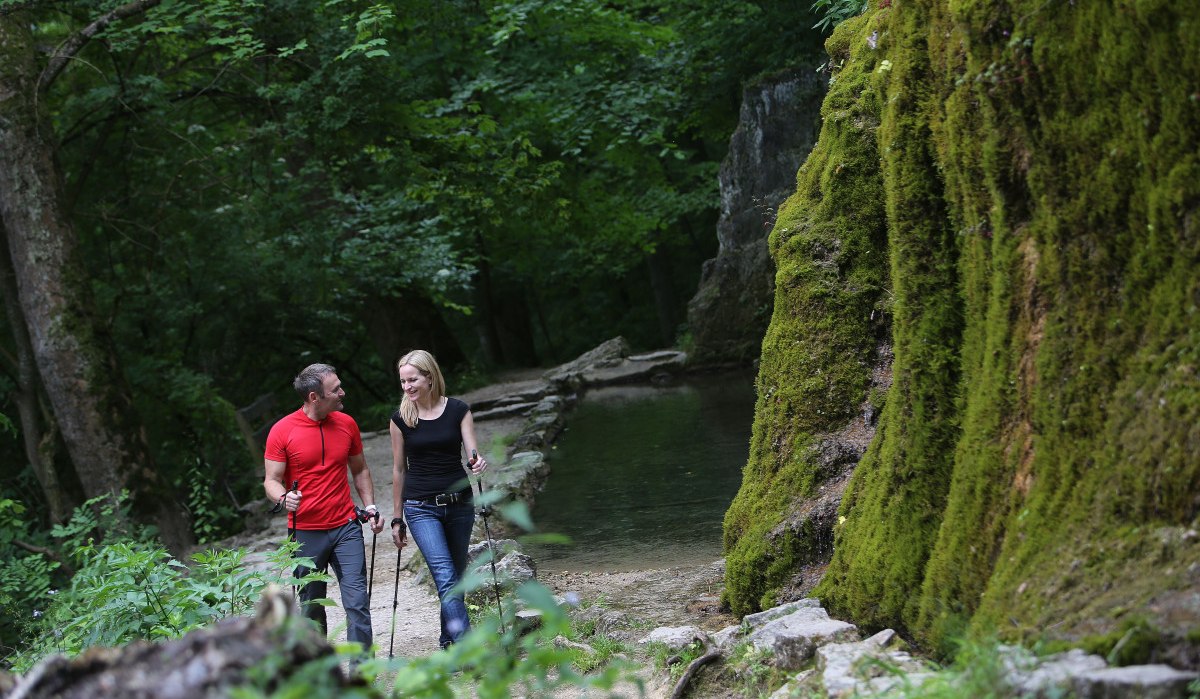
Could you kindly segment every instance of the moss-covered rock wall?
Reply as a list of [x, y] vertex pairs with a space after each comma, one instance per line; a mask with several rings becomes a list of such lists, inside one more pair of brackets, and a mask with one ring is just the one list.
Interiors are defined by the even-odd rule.
[[[798, 172], [797, 193], [782, 205], [768, 243], [777, 268], [772, 319], [764, 340], [757, 389], [756, 416], [742, 486], [725, 517], [725, 546], [727, 551], [726, 598], [738, 614], [753, 611], [772, 602], [799, 568], [829, 560], [830, 534], [844, 482], [847, 450], [858, 460], [853, 448], [839, 448], [840, 435], [867, 430], [861, 407], [882, 345], [886, 344], [887, 250], [883, 181], [876, 142], [881, 102], [871, 67], [851, 55], [866, 50], [865, 34], [842, 28], [828, 44], [832, 62], [842, 67], [831, 80], [822, 111], [823, 124], [818, 143]], [[823, 497], [822, 487], [835, 489], [832, 507], [811, 507]]]
[[[1200, 13], [1186, 0], [1114, 2], [873, 0], [870, 12], [839, 27], [828, 45], [836, 72], [826, 105], [824, 130], [771, 237], [779, 272], [773, 322], [764, 343], [754, 438], [742, 488], [726, 518], [727, 600], [737, 612], [771, 603], [812, 542], [781, 535], [780, 528], [810, 501], [823, 479], [802, 448], [871, 401], [872, 381], [862, 372], [880, 316], [894, 355], [890, 385], [874, 435], [842, 497], [831, 560], [816, 593], [835, 611], [869, 628], [891, 625], [936, 648], [963, 630], [1024, 639], [1061, 639], [1138, 660], [1159, 656], [1193, 664], [1200, 626], [1200, 311]], [[828, 230], [843, 244], [883, 247], [868, 255], [832, 259], [816, 242]], [[843, 296], [859, 276], [881, 286], [882, 293]], [[838, 116], [853, 110], [877, 118], [852, 120], [857, 130], [839, 124]], [[861, 186], [838, 189], [845, 174]]]

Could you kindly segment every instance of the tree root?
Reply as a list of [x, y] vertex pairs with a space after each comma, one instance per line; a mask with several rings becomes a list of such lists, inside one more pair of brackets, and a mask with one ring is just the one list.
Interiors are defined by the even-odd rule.
[[701, 656], [691, 662], [675, 685], [669, 699], [681, 699], [684, 695], [690, 682], [701, 667], [722, 657], [720, 651], [713, 649], [708, 637], [703, 634], [697, 634], [694, 638], [703, 644], [704, 652]]

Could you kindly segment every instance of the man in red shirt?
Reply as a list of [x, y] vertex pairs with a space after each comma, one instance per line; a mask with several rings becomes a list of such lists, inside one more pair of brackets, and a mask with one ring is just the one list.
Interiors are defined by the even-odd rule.
[[[343, 606], [346, 612], [348, 640], [369, 649], [373, 642], [369, 601], [367, 592], [364, 539], [346, 478], [347, 468], [370, 519], [372, 530], [377, 534], [384, 526], [375, 504], [372, 478], [364, 458], [360, 431], [354, 419], [342, 412], [345, 393], [333, 366], [315, 363], [304, 369], [293, 382], [304, 403], [298, 410], [279, 420], [270, 430], [266, 444], [264, 489], [268, 498], [283, 505], [288, 512], [290, 527], [300, 545], [299, 556], [311, 558], [319, 571], [331, 565], [340, 586]], [[324, 606], [313, 601], [326, 597], [326, 582], [315, 582], [305, 585], [299, 595], [304, 615], [317, 621], [324, 633], [328, 632]], [[303, 569], [296, 570], [297, 577], [306, 573]], [[299, 482], [297, 489], [290, 489], [293, 482]]]

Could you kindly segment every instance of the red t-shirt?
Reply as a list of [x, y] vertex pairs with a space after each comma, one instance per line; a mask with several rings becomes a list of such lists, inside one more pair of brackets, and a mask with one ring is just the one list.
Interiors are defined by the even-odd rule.
[[279, 420], [271, 429], [266, 442], [265, 459], [286, 463], [284, 485], [290, 489], [293, 481], [298, 481], [302, 497], [300, 506], [293, 516], [293, 528], [306, 530], [331, 529], [355, 520], [354, 504], [351, 498], [347, 473], [349, 458], [362, 453], [363, 447], [359, 428], [353, 418], [340, 411], [333, 412], [320, 422], [314, 421], [299, 409]]

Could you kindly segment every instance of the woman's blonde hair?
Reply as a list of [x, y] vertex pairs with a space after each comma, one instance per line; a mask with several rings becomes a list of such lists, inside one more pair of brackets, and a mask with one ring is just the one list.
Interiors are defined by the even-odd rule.
[[[431, 393], [435, 403], [443, 397], [446, 393], [444, 377], [434, 356], [425, 350], [412, 350], [400, 358], [397, 363], [397, 371], [405, 365], [411, 365], [431, 382]], [[404, 394], [399, 409], [403, 421], [411, 428], [417, 426], [419, 413], [417, 405]]]

